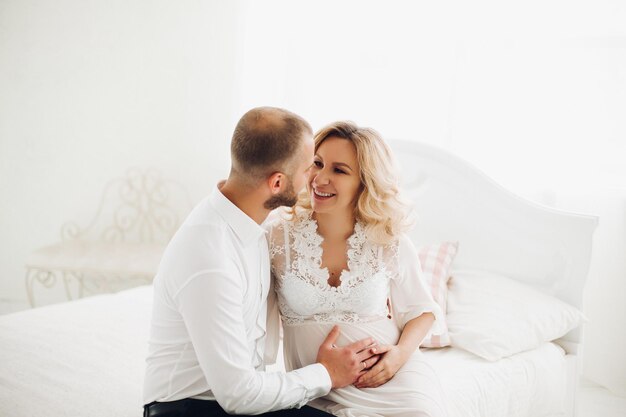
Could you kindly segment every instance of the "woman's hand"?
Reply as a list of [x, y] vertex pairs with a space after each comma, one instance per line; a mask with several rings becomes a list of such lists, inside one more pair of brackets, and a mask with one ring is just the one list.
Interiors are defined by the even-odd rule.
[[356, 388], [372, 388], [377, 387], [386, 383], [394, 376], [401, 366], [405, 364], [412, 352], [409, 352], [398, 345], [381, 345], [372, 349], [372, 353], [381, 354], [381, 359], [364, 374], [358, 378], [354, 385]]
[[360, 376], [353, 385], [358, 388], [371, 388], [380, 386], [389, 381], [406, 362], [415, 351], [432, 325], [435, 318], [432, 313], [427, 312], [417, 317], [410, 320], [405, 325], [397, 345], [384, 345], [373, 347], [370, 350], [373, 354], [382, 355], [378, 362], [370, 368], [366, 373]]

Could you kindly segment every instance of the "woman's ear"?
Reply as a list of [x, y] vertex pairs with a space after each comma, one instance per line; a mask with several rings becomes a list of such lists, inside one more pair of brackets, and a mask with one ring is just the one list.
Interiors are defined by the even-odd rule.
[[284, 174], [280, 172], [274, 172], [268, 179], [268, 184], [271, 194], [274, 195], [279, 194], [282, 190], [286, 181], [286, 178]]

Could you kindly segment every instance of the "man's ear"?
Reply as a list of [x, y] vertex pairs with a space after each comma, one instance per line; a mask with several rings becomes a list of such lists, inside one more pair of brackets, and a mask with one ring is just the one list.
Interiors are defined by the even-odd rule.
[[271, 194], [274, 195], [278, 194], [282, 191], [286, 181], [286, 175], [280, 172], [274, 172], [268, 179], [268, 184]]

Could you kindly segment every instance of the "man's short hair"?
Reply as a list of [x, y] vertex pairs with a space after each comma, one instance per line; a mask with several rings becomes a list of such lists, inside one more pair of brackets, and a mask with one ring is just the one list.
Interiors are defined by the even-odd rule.
[[265, 178], [274, 172], [281, 171], [291, 176], [292, 164], [306, 134], [312, 135], [311, 126], [301, 117], [289, 111], [280, 108], [268, 107], [259, 107], [246, 112], [239, 121], [234, 131], [231, 143], [232, 170], [240, 176], [256, 180]]

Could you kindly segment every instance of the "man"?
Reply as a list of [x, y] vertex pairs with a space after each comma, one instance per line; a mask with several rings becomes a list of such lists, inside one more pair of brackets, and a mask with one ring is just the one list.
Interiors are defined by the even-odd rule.
[[[228, 179], [220, 185], [191, 212], [166, 249], [154, 282], [154, 300], [144, 390], [144, 416], [209, 416], [233, 414], [255, 414], [302, 406], [312, 399], [325, 395], [333, 388], [349, 385], [379, 359], [370, 349], [373, 340], [367, 339], [344, 347], [334, 345], [340, 332], [335, 326], [319, 349], [317, 363], [288, 373], [265, 373], [263, 361], [267, 314], [267, 298], [270, 285], [268, 249], [264, 231], [260, 226], [271, 210], [279, 206], [295, 204], [297, 191], [304, 187], [313, 156], [312, 129], [305, 120], [286, 110], [266, 107], [253, 109], [245, 114], [237, 124], [231, 143], [232, 166]], [[275, 412], [270, 415], [328, 415], [308, 406], [298, 411]]]

